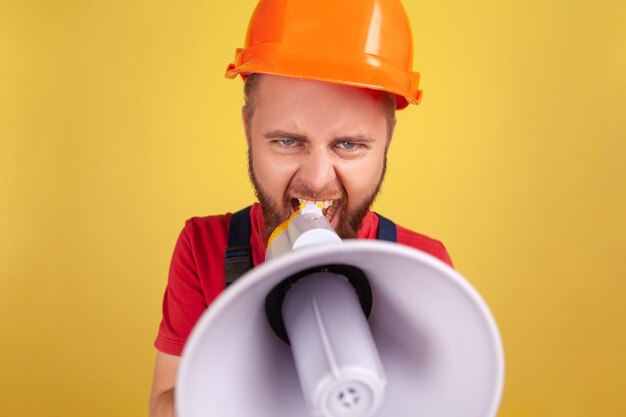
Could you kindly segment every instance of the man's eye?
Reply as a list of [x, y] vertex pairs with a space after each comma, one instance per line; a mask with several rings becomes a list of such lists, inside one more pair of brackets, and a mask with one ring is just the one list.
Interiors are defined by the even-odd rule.
[[338, 147], [345, 150], [354, 150], [358, 149], [359, 145], [359, 144], [354, 143], [350, 142], [340, 142], [338, 143], [337, 144], [337, 148]]
[[292, 139], [281, 139], [277, 141], [277, 143], [285, 147], [292, 147], [296, 144], [296, 140]]

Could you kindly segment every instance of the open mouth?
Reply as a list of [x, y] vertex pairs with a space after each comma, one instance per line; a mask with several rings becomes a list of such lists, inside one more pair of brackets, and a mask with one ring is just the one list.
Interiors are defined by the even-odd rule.
[[322, 213], [330, 223], [332, 221], [339, 205], [337, 200], [320, 200], [322, 201], [309, 200], [302, 198], [292, 198], [291, 201], [292, 207], [294, 211], [298, 210], [302, 204], [313, 204], [322, 207]]

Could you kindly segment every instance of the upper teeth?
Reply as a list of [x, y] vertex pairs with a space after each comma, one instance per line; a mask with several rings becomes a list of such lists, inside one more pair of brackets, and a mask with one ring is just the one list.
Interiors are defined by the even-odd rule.
[[331, 207], [334, 202], [334, 200], [329, 200], [317, 201], [307, 200], [299, 198], [298, 199], [300, 204], [313, 204], [317, 206], [320, 206], [325, 209]]

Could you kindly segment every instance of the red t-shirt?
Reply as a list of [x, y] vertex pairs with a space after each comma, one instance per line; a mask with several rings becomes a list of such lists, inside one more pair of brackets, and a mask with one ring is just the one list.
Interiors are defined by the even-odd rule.
[[[188, 220], [177, 241], [170, 267], [168, 282], [163, 301], [163, 316], [154, 346], [161, 352], [179, 356], [193, 327], [207, 307], [220, 293], [225, 288], [224, 258], [227, 246], [229, 224], [232, 213], [219, 216], [195, 217]], [[452, 266], [450, 258], [442, 243], [423, 235], [416, 233], [397, 225], [397, 242], [421, 250], [434, 256]], [[264, 220], [260, 204], [256, 202], [250, 209], [251, 231], [250, 242], [254, 266], [263, 262], [265, 258], [265, 243], [262, 238]], [[359, 239], [377, 239], [378, 217], [372, 212], [368, 212], [364, 218], [361, 229], [358, 234]]]

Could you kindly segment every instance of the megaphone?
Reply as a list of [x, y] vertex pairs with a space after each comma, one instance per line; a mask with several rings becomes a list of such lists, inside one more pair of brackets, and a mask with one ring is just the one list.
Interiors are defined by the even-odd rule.
[[248, 272], [222, 293], [203, 314], [194, 328], [183, 351], [177, 378], [175, 403], [179, 417], [223, 416], [232, 417], [419, 417], [494, 417], [499, 407], [504, 377], [504, 354], [496, 322], [480, 295], [459, 273], [434, 257], [412, 248], [387, 242], [339, 239], [318, 209], [307, 206], [296, 213], [270, 237], [267, 261]]

